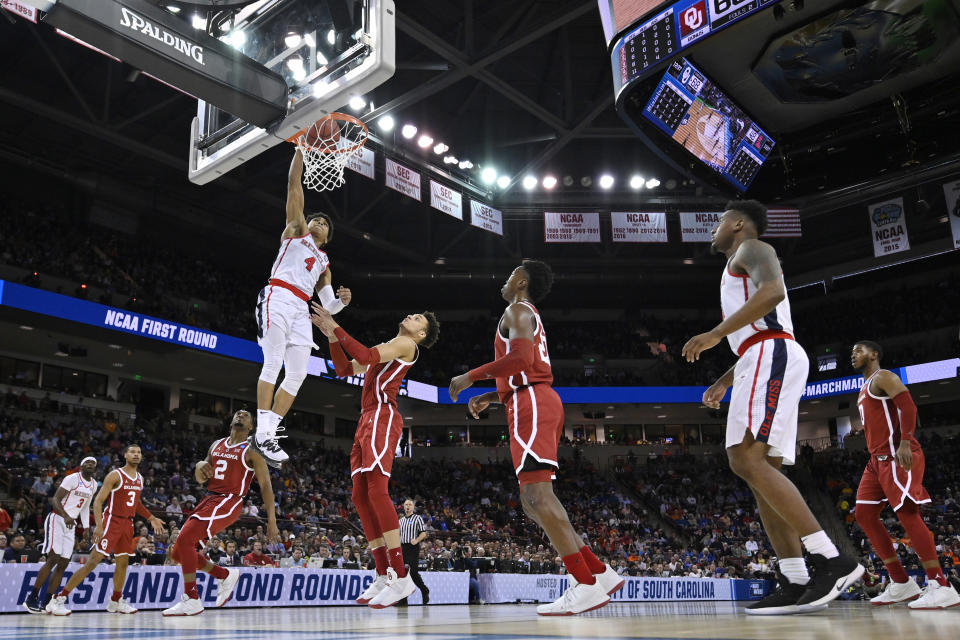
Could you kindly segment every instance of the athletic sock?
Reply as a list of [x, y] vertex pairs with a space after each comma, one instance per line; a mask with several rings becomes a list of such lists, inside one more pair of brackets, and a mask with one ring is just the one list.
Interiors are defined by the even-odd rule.
[[189, 582], [185, 582], [185, 593], [189, 598], [194, 599], [199, 599], [196, 582], [195, 580]]
[[839, 552], [837, 548], [824, 531], [821, 530], [801, 538], [803, 545], [809, 553], [822, 555], [829, 559], [839, 556]]
[[596, 584], [596, 579], [579, 551], [562, 558], [564, 564], [567, 569], [568, 573], [576, 579], [578, 583], [590, 585]]
[[406, 577], [407, 573], [402, 554], [401, 548], [388, 549], [389, 564], [395, 571], [398, 577], [402, 578]]
[[940, 566], [929, 568], [925, 568], [926, 575], [929, 582], [935, 581], [944, 587], [948, 587], [949, 583], [946, 578]]
[[215, 579], [222, 580], [228, 577], [229, 573], [227, 569], [218, 565], [213, 565], [213, 567], [209, 572]]
[[117, 591], [115, 590], [111, 596], [111, 600], [115, 602], [119, 601], [121, 599], [122, 595], [121, 591]]
[[258, 439], [269, 432], [272, 426], [272, 422], [269, 417], [273, 411], [257, 409], [256, 435]]
[[579, 552], [592, 574], [600, 574], [606, 572], [606, 565], [596, 557], [594, 553], [590, 550], [588, 546], [586, 544], [580, 548]]
[[56, 597], [68, 597], [71, 590], [66, 588], [63, 588], [57, 595]]
[[893, 582], [900, 583], [906, 583], [909, 578], [904, 567], [899, 559], [896, 559], [891, 562], [884, 563], [890, 577]]
[[381, 546], [372, 550], [372, 554], [374, 558], [376, 566], [376, 571], [378, 575], [386, 575], [386, 570], [390, 563], [387, 554], [387, 550], [386, 546]]
[[778, 564], [781, 574], [785, 576], [791, 584], [804, 585], [808, 584], [810, 577], [804, 559], [802, 558], [784, 558], [779, 560]]

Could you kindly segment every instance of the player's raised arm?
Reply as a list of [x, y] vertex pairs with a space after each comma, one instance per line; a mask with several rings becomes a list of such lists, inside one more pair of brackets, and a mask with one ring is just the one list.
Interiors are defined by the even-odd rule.
[[307, 231], [307, 226], [304, 214], [304, 195], [302, 183], [303, 160], [301, 151], [297, 148], [289, 169], [286, 208], [286, 227], [282, 237], [287, 238], [305, 235]]
[[245, 453], [247, 460], [253, 467], [260, 489], [261, 494], [267, 514], [267, 528], [266, 533], [268, 541], [272, 543], [279, 541], [279, 533], [276, 521], [276, 505], [269, 470], [263, 458], [254, 451], [248, 448]]
[[352, 293], [348, 287], [339, 286], [335, 295], [332, 286], [332, 276], [331, 269], [328, 267], [318, 280], [315, 290], [321, 302], [322, 308], [332, 314], [336, 314], [343, 310], [352, 300]]

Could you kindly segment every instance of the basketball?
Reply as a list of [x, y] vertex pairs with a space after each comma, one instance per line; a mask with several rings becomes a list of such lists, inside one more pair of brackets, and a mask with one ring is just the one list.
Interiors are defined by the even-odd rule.
[[305, 135], [305, 141], [307, 145], [314, 149], [329, 150], [336, 148], [336, 144], [339, 140], [340, 136], [340, 126], [333, 118], [327, 118], [318, 121], [309, 127]]

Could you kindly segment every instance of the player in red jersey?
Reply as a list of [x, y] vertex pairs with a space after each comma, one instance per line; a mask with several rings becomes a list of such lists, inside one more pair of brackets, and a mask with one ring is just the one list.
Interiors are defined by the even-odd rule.
[[497, 390], [470, 398], [468, 408], [475, 419], [489, 404], [498, 402], [506, 406], [512, 459], [519, 482], [523, 511], [540, 526], [561, 555], [574, 584], [554, 603], [538, 606], [539, 615], [572, 615], [598, 608], [609, 603], [611, 595], [622, 587], [624, 580], [611, 568], [599, 560], [576, 533], [563, 506], [553, 492], [552, 484], [558, 465], [558, 447], [564, 424], [564, 412], [560, 398], [551, 386], [553, 379], [544, 327], [533, 302], [538, 302], [550, 291], [554, 274], [546, 263], [525, 259], [512, 273], [501, 290], [501, 295], [508, 304], [494, 337], [495, 360], [452, 379], [449, 388], [450, 397], [456, 401], [459, 394], [478, 380], [496, 379]]
[[239, 410], [233, 415], [230, 436], [216, 441], [210, 446], [206, 459], [196, 463], [195, 478], [200, 484], [207, 483], [207, 493], [190, 515], [182, 529], [171, 553], [172, 558], [180, 563], [184, 578], [184, 593], [180, 602], [162, 612], [163, 616], [190, 616], [202, 613], [204, 609], [197, 590], [196, 581], [197, 568], [209, 574], [219, 581], [216, 606], [221, 607], [229, 600], [240, 576], [238, 569], [226, 569], [213, 563], [197, 550], [199, 546], [235, 522], [241, 516], [244, 500], [256, 475], [267, 514], [267, 539], [275, 543], [280, 539], [276, 522], [275, 501], [266, 461], [253, 449], [250, 434], [254, 426], [251, 414], [245, 410]]
[[[365, 374], [361, 402], [361, 413], [351, 454], [352, 497], [376, 563], [377, 577], [356, 602], [378, 609], [388, 607], [412, 594], [416, 588], [404, 565], [401, 547], [397, 510], [388, 493], [388, 484], [395, 452], [403, 430], [403, 418], [397, 406], [396, 398], [405, 375], [417, 360], [420, 347], [431, 348], [439, 338], [439, 323], [432, 312], [408, 315], [400, 322], [398, 334], [389, 341], [369, 349], [354, 339], [322, 308], [314, 302], [312, 321], [329, 339], [332, 358], [338, 377]], [[347, 360], [346, 353], [353, 357], [352, 362]]]
[[[922, 449], [914, 437], [917, 410], [910, 393], [896, 374], [879, 366], [883, 348], [875, 342], [864, 340], [854, 345], [851, 357], [852, 367], [864, 375], [865, 382], [859, 393], [857, 404], [871, 457], [862, 475], [857, 495], [856, 520], [868, 537], [874, 550], [884, 563], [890, 575], [890, 582], [881, 594], [871, 599], [873, 605], [890, 605], [906, 600], [911, 609], [942, 609], [960, 605], [960, 596], [949, 583], [940, 565], [933, 536], [921, 517], [919, 505], [930, 502], [930, 497], [922, 483], [925, 469], [925, 459]], [[906, 573], [880, 516], [888, 501], [907, 533], [927, 575], [927, 587], [922, 590]]]
[[[164, 533], [163, 522], [150, 513], [142, 504], [140, 498], [143, 487], [143, 479], [137, 470], [143, 458], [139, 444], [128, 444], [124, 450], [126, 465], [108, 473], [93, 502], [93, 512], [96, 525], [93, 535], [93, 549], [88, 560], [70, 579], [57, 596], [53, 608], [64, 612], [57, 615], [70, 615], [65, 606], [69, 593], [82, 582], [106, 556], [111, 554], [115, 555], [114, 590], [107, 607], [107, 612], [128, 614], [138, 612], [122, 595], [129, 558], [135, 551], [133, 541], [133, 516], [138, 515], [148, 520], [157, 534]], [[105, 500], [108, 504], [105, 511], [103, 507]]]

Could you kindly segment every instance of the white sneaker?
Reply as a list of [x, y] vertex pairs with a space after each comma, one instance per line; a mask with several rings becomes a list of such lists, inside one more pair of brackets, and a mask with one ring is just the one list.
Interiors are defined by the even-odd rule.
[[559, 599], [552, 603], [537, 606], [537, 614], [544, 616], [565, 616], [577, 614], [603, 607], [611, 601], [603, 585], [598, 581], [592, 585], [576, 583], [569, 587]]
[[117, 601], [109, 600], [107, 606], [107, 612], [113, 613], [130, 614], [137, 613], [138, 610], [134, 607], [124, 598], [121, 598]]
[[942, 586], [936, 581], [928, 581], [927, 585], [922, 591], [920, 597], [912, 602], [908, 603], [909, 608], [917, 610], [925, 610], [944, 609], [960, 605], [960, 596], [952, 586]]
[[387, 580], [385, 585], [381, 592], [368, 603], [371, 608], [380, 609], [388, 607], [409, 596], [416, 590], [416, 586], [413, 582], [409, 574], [402, 578], [398, 577], [394, 569], [391, 567], [387, 569]]
[[162, 616], [192, 616], [197, 615], [203, 612], [204, 608], [199, 598], [190, 598], [186, 593], [183, 593], [180, 602], [162, 612]]
[[279, 422], [270, 427], [262, 430], [258, 429], [257, 433], [249, 439], [255, 451], [262, 456], [267, 464], [275, 468], [280, 468], [283, 463], [290, 459], [288, 454], [282, 450], [277, 439], [288, 437], [283, 435], [277, 435], [277, 432], [285, 430], [285, 427], [277, 426]]
[[232, 594], [241, 574], [238, 569], [228, 569], [228, 576], [219, 582], [218, 587], [218, 593], [215, 607], [222, 607], [231, 599]]
[[46, 613], [57, 616], [69, 616], [72, 612], [66, 608], [65, 604], [67, 599], [66, 596], [55, 596], [50, 599], [45, 608]]
[[907, 582], [903, 583], [889, 582], [882, 592], [869, 600], [873, 606], [884, 606], [917, 599], [921, 595], [922, 591], [918, 584], [912, 578], [908, 578]]
[[[611, 596], [624, 586], [626, 580], [621, 576], [607, 563], [605, 571], [601, 574], [594, 574], [595, 579], [603, 586], [607, 594]], [[579, 584], [573, 575], [568, 574], [569, 582], [571, 586]]]
[[386, 574], [381, 575], [377, 575], [376, 579], [369, 586], [360, 596], [356, 601], [359, 604], [367, 604], [386, 588], [388, 578]]

